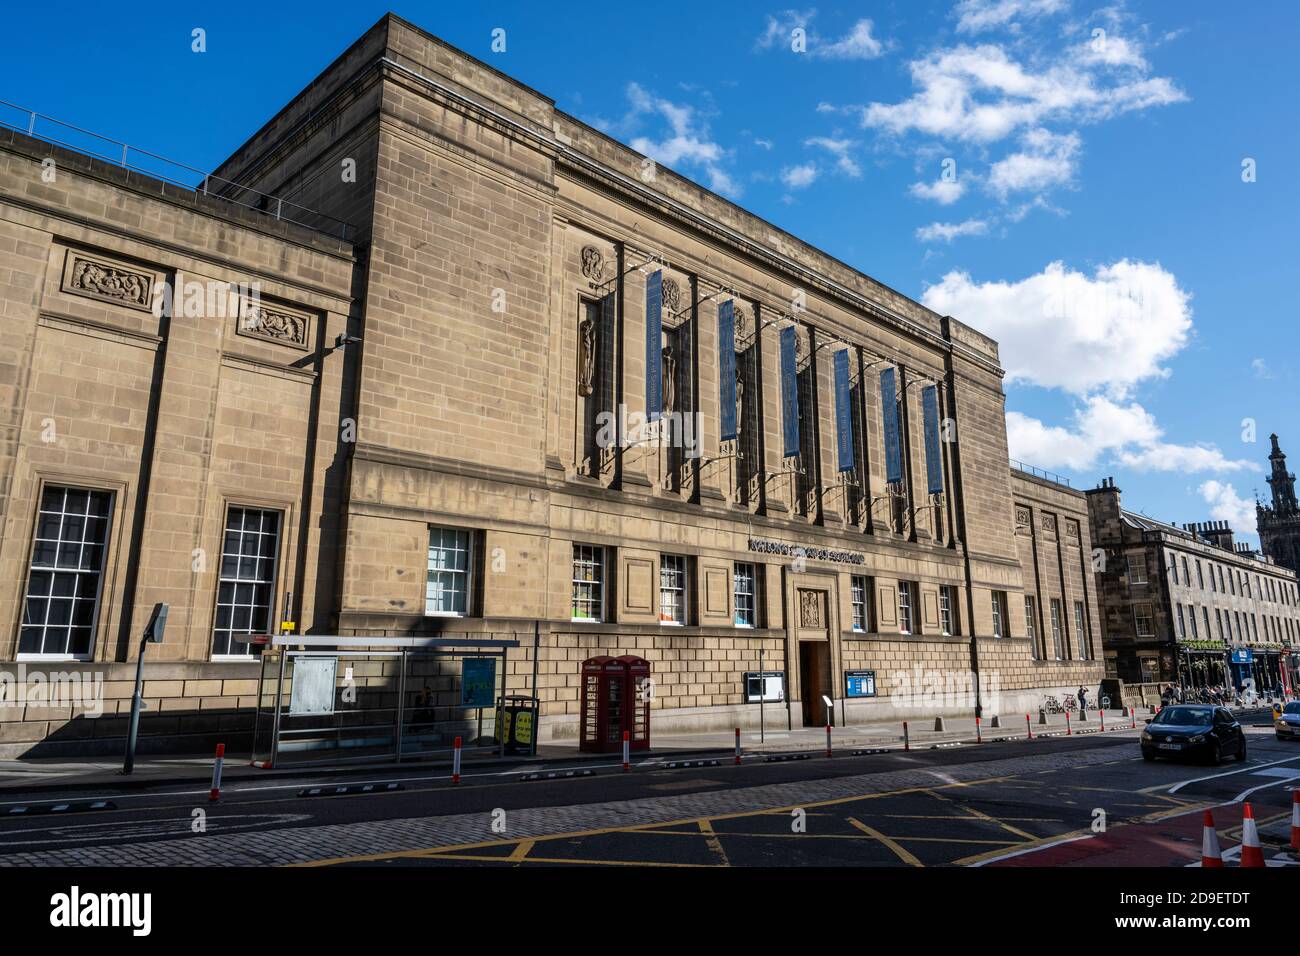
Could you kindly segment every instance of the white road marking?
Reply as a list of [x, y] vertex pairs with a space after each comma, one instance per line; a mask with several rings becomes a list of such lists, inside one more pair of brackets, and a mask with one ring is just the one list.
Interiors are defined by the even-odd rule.
[[1212, 780], [1244, 773], [1255, 773], [1259, 767], [1269, 767], [1287, 763], [1300, 759], [1300, 755], [1260, 764], [1248, 765], [1238, 769], [1217, 774], [1194, 778], [1180, 782], [1172, 787], [1167, 792], [1171, 794], [1190, 784]]

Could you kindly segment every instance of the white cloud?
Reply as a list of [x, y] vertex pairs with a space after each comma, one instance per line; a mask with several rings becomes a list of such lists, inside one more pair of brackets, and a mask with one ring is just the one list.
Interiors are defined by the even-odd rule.
[[1251, 363], [1252, 370], [1256, 378], [1263, 379], [1272, 379], [1273, 375], [1266, 362], [1263, 358], [1254, 358]]
[[861, 174], [861, 169], [850, 153], [851, 149], [857, 145], [857, 141], [827, 137], [815, 137], [805, 140], [805, 145], [823, 149], [832, 154], [836, 161], [837, 168], [842, 172], [852, 178], [858, 178]]
[[1034, 18], [1060, 12], [1068, 6], [1068, 0], [962, 0], [953, 11], [958, 17], [957, 31], [974, 33], [1001, 27], [1021, 18]]
[[814, 182], [818, 175], [818, 169], [814, 163], [807, 163], [791, 167], [784, 168], [781, 173], [782, 182], [788, 187], [792, 189], [806, 188]]
[[964, 182], [956, 180], [945, 180], [941, 179], [931, 183], [916, 182], [912, 184], [909, 191], [914, 197], [932, 201], [944, 206], [949, 205], [956, 201], [965, 193], [966, 187]]
[[1098, 268], [1091, 277], [1053, 261], [1041, 272], [1017, 281], [975, 282], [968, 273], [953, 271], [925, 290], [921, 301], [930, 308], [981, 330], [999, 342], [1002, 362], [1010, 380], [1061, 389], [1083, 396], [1101, 388], [1122, 396], [1136, 383], [1169, 374], [1161, 363], [1183, 348], [1191, 331], [1190, 296], [1178, 284], [1174, 276], [1157, 264], [1124, 260]]
[[873, 21], [867, 18], [856, 21], [847, 33], [837, 39], [824, 39], [809, 27], [809, 23], [817, 14], [816, 8], [805, 11], [789, 10], [767, 17], [764, 32], [756, 39], [755, 48], [759, 50], [782, 48], [792, 51], [793, 30], [803, 28], [805, 41], [804, 51], [806, 55], [816, 58], [848, 60], [866, 60], [878, 58], [885, 52], [885, 44], [873, 35]]
[[1074, 178], [1081, 141], [1077, 133], [1055, 134], [1045, 129], [1035, 128], [1024, 133], [1021, 138], [1022, 150], [1012, 154], [993, 164], [988, 174], [988, 189], [1004, 201], [1012, 191], [1039, 191], [1069, 182]]
[[1050, 120], [1093, 122], [1127, 112], [1185, 100], [1185, 95], [1168, 78], [1147, 76], [1141, 71], [1129, 70], [1111, 80], [1095, 66], [1072, 57], [1039, 71], [1023, 66], [996, 44], [939, 49], [908, 64], [916, 91], [910, 98], [894, 104], [873, 102], [862, 111], [862, 125], [900, 135], [913, 131], [928, 135], [981, 143], [997, 142], [1023, 128], [1032, 128]]
[[948, 243], [959, 237], [968, 236], [985, 235], [988, 230], [988, 222], [981, 220], [969, 219], [959, 223], [953, 223], [935, 222], [917, 229], [915, 234], [917, 239], [922, 242], [929, 242], [940, 241]]
[[863, 19], [856, 22], [847, 34], [838, 40], [810, 48], [815, 55], [833, 59], [875, 59], [884, 53], [884, 45], [872, 35], [873, 24], [870, 19]]
[[1006, 414], [1010, 457], [1046, 468], [1088, 469], [1103, 461], [1112, 461], [1136, 471], [1187, 472], [1218, 472], [1253, 468], [1253, 462], [1228, 459], [1211, 444], [1184, 445], [1164, 442], [1164, 434], [1152, 415], [1136, 402], [1121, 404], [1103, 395], [1090, 395], [1073, 412], [1071, 427], [1046, 425], [1040, 420], [1013, 411]]
[[658, 162], [668, 166], [699, 167], [707, 177], [712, 190], [735, 196], [741, 191], [733, 177], [721, 165], [727, 154], [721, 145], [711, 139], [707, 123], [701, 119], [694, 106], [674, 102], [654, 94], [635, 83], [630, 83], [626, 91], [631, 107], [621, 126], [629, 127], [649, 116], [656, 116], [666, 122], [669, 128], [666, 135], [661, 138], [637, 136], [629, 140], [632, 148]]
[[1143, 55], [1141, 45], [1135, 41], [1123, 37], [1104, 34], [1074, 46], [1070, 52], [1071, 57], [1078, 63], [1085, 66], [1128, 67], [1144, 72], [1151, 67]]
[[1256, 531], [1256, 510], [1254, 500], [1239, 497], [1233, 484], [1210, 479], [1202, 483], [1197, 490], [1210, 507], [1210, 519], [1226, 521], [1237, 533], [1253, 535]]

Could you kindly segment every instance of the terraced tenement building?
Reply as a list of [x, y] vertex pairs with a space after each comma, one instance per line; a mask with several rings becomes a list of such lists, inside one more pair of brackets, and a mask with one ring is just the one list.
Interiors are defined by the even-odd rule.
[[[654, 731], [756, 724], [744, 677], [763, 666], [784, 675], [784, 701], [765, 707], [796, 725], [822, 723], [824, 694], [837, 722], [972, 710], [962, 696], [902, 697], [927, 675], [949, 685], [973, 674], [982, 705], [1014, 712], [1102, 677], [1086, 500], [1063, 484], [1009, 469], [998, 345], [976, 330], [928, 309], [559, 111], [551, 100], [395, 17], [383, 18], [220, 167], [202, 195], [8, 134], [0, 152], [4, 415], [0, 659], [95, 670], [109, 677], [109, 713], [95, 721], [32, 707], [0, 724], [0, 742], [109, 740], [121, 732], [138, 632], [154, 601], [172, 604], [166, 643], [150, 650], [147, 726], [178, 747], [244, 726], [258, 665], [238, 636], [289, 620], [310, 634], [519, 634], [508, 689], [541, 696], [543, 736], [576, 734], [580, 662], [595, 655], [640, 655], [654, 668]], [[155, 314], [141, 285], [182, 288], [187, 278], [260, 289], [221, 311], [202, 301]], [[348, 224], [347, 242], [276, 220], [281, 201]], [[874, 671], [876, 696], [848, 696], [848, 672]], [[59, 181], [42, 182], [43, 159], [55, 156]]]

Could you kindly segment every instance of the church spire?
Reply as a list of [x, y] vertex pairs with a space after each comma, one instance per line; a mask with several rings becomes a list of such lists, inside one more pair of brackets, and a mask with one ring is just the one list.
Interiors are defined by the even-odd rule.
[[1295, 475], [1287, 471], [1285, 454], [1280, 450], [1277, 434], [1270, 435], [1272, 450], [1269, 457], [1271, 465], [1271, 476], [1267, 479], [1272, 491], [1274, 513], [1278, 515], [1295, 515], [1300, 509], [1297, 504], [1295, 488]]

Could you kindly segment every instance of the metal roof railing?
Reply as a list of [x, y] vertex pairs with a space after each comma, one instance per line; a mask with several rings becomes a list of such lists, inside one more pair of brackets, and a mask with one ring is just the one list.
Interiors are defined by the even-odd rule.
[[0, 100], [0, 126], [149, 177], [247, 208], [281, 221], [289, 222], [349, 242], [352, 227], [346, 222], [293, 202], [214, 175], [204, 171], [2, 100]]
[[1009, 459], [1010, 465], [1017, 470], [1067, 487], [1071, 487], [1070, 479], [1062, 475], [1032, 466], [1014, 459]]

